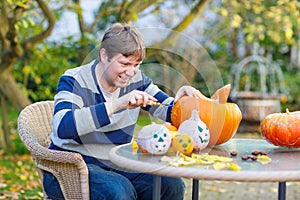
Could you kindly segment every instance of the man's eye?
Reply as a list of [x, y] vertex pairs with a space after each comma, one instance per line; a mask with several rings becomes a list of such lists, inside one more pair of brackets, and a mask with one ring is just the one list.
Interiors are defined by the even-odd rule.
[[123, 63], [121, 63], [119, 64], [123, 67], [128, 67], [128, 65]]

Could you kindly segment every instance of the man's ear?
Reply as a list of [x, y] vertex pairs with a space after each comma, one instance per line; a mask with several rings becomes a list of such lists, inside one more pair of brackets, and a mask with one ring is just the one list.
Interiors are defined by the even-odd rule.
[[108, 63], [108, 58], [106, 50], [103, 48], [101, 48], [100, 51], [99, 55], [100, 53], [100, 58], [101, 62], [105, 63], [104, 64]]

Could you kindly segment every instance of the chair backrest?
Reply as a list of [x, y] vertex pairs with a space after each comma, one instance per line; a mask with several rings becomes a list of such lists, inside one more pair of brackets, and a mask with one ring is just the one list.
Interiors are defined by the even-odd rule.
[[[23, 109], [20, 114], [18, 120], [18, 129], [21, 139], [31, 153], [33, 159], [42, 183], [43, 183], [43, 177], [44, 171], [49, 171], [56, 177], [60, 184], [63, 193], [66, 199], [89, 199], [89, 189], [88, 170], [86, 165], [80, 154], [74, 152], [60, 151], [56, 151], [48, 149], [50, 142], [50, 136], [52, 129], [52, 121], [54, 110], [54, 101], [40, 101], [32, 104]], [[44, 190], [44, 199], [48, 199], [47, 195]]]
[[34, 154], [33, 150], [35, 145], [40, 145], [44, 147], [48, 147], [50, 143], [50, 136], [52, 129], [52, 120], [54, 109], [54, 101], [40, 101], [42, 102], [37, 102], [30, 105], [23, 109], [20, 114], [18, 120], [18, 128], [20, 136], [22, 140], [30, 151]]

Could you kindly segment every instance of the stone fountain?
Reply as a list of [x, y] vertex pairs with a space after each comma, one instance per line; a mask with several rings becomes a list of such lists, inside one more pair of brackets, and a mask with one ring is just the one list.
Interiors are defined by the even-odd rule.
[[232, 91], [230, 97], [233, 102], [237, 103], [241, 110], [243, 115], [243, 119], [240, 127], [242, 131], [259, 131], [260, 122], [269, 114], [281, 111], [281, 107], [280, 102], [282, 95], [287, 96], [287, 91], [284, 84], [284, 80], [282, 71], [279, 65], [267, 58], [256, 55], [252, 55], [243, 59], [231, 68], [230, 77], [230, 81], [232, 84]]

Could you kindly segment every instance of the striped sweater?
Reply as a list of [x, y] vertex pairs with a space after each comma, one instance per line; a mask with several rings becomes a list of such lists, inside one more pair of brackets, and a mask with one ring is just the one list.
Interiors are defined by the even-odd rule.
[[[140, 107], [132, 109], [124, 109], [108, 116], [104, 102], [106, 101], [96, 79], [95, 68], [98, 61], [96, 60], [88, 64], [72, 69], [67, 70], [61, 77], [58, 84], [57, 91], [54, 99], [55, 103], [53, 122], [53, 128], [51, 136], [52, 143], [49, 148], [54, 149], [74, 151], [83, 155], [84, 159], [88, 162], [94, 158], [103, 160], [107, 160], [109, 150], [116, 145], [127, 143], [131, 141], [138, 116], [140, 111]], [[150, 78], [146, 76], [139, 70], [126, 87], [120, 89], [118, 96], [124, 95], [133, 90], [139, 90], [144, 91], [157, 98], [159, 102], [171, 104], [175, 100], [162, 91], [152, 82]], [[172, 107], [148, 106], [142, 109], [146, 109], [153, 117], [157, 117], [165, 121], [170, 121]]]

